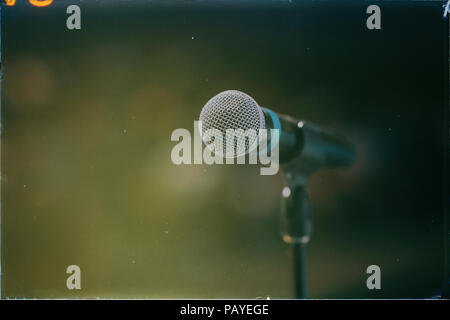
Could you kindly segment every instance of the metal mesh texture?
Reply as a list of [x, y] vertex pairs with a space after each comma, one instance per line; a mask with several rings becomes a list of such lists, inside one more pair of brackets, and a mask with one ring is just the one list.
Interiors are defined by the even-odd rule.
[[[203, 123], [201, 130], [202, 138], [206, 145], [217, 154], [224, 157], [237, 157], [250, 152], [257, 146], [259, 129], [265, 129], [265, 122], [262, 110], [254, 99], [245, 93], [235, 90], [230, 90], [219, 93], [209, 100], [202, 109], [199, 120]], [[226, 134], [228, 129], [243, 129], [235, 131], [233, 136]], [[210, 129], [215, 129], [220, 131], [220, 137], [216, 132], [212, 135]]]

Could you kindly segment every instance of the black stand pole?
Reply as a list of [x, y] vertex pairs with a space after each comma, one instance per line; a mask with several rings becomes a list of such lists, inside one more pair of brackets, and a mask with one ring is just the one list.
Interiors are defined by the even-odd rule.
[[307, 247], [312, 231], [312, 220], [310, 206], [306, 188], [302, 185], [298, 185], [291, 188], [287, 187], [284, 188], [282, 194], [283, 201], [282, 206], [282, 229], [283, 240], [292, 246], [293, 254], [295, 297], [297, 299], [303, 299], [307, 298]]
[[295, 293], [295, 299], [303, 299], [307, 298], [307, 255], [306, 244], [299, 243], [292, 244], [293, 253], [294, 271]]

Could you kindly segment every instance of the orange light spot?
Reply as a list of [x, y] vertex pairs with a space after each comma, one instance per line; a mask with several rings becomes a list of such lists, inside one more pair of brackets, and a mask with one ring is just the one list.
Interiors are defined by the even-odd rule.
[[14, 6], [16, 2], [16, 0], [5, 0], [6, 5], [9, 6]]
[[54, 1], [52, 0], [29, 0], [29, 3], [33, 5], [33, 6], [42, 7], [48, 6]]

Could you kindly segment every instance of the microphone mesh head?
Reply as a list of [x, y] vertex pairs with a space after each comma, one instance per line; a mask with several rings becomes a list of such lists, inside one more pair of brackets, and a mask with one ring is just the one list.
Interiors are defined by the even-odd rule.
[[[257, 146], [259, 129], [265, 129], [265, 122], [263, 113], [261, 108], [253, 98], [242, 92], [235, 90], [230, 90], [219, 93], [208, 101], [203, 108], [200, 115], [200, 120], [202, 124], [201, 131], [202, 138], [206, 145], [218, 155], [226, 158], [237, 157], [249, 153]], [[218, 130], [222, 133], [221, 137], [217, 137], [217, 134], [212, 134], [210, 129], [214, 129]], [[233, 136], [225, 134], [227, 129], [235, 129]]]

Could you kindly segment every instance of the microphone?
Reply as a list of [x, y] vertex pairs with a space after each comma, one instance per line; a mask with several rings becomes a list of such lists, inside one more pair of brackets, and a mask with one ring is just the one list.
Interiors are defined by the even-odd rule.
[[253, 129], [253, 132], [257, 132], [261, 129], [279, 129], [279, 135], [275, 139], [268, 137], [267, 147], [273, 150], [274, 144], [278, 144], [280, 164], [285, 168], [294, 169], [299, 172], [305, 177], [317, 170], [325, 167], [330, 168], [351, 165], [355, 158], [355, 151], [351, 144], [338, 134], [327, 131], [314, 124], [285, 115], [278, 114], [270, 109], [262, 107], [250, 96], [237, 90], [227, 90], [216, 95], [207, 102], [201, 111], [200, 118], [202, 125], [201, 132], [203, 140], [207, 145], [211, 143], [218, 143], [219, 141], [211, 142], [205, 133], [209, 129], [216, 129], [224, 133], [228, 129], [243, 129], [233, 142], [235, 152], [227, 152], [221, 143], [223, 157], [234, 157], [250, 153], [258, 144], [258, 134], [243, 134], [249, 129]]
[[[209, 100], [203, 108], [200, 115], [200, 132], [206, 145], [224, 157], [234, 157], [253, 153], [263, 140], [266, 144], [259, 153], [269, 150], [279, 152], [279, 161], [282, 167], [286, 181], [286, 185], [283, 189], [281, 215], [282, 221], [282, 237], [284, 241], [292, 246], [293, 256], [295, 294], [295, 298], [307, 298], [307, 263], [306, 246], [310, 239], [313, 229], [311, 209], [306, 186], [309, 175], [321, 168], [330, 168], [350, 165], [354, 162], [356, 154], [354, 148], [347, 140], [335, 133], [325, 130], [314, 124], [285, 115], [278, 114], [270, 109], [262, 107], [250, 96], [237, 90], [229, 90], [220, 93]], [[231, 144], [232, 148], [225, 148], [223, 142], [223, 135], [208, 135], [209, 129], [216, 130], [222, 133], [234, 128], [235, 135], [230, 138], [226, 135], [226, 146]], [[278, 135], [268, 135], [265, 142], [257, 133], [262, 129], [277, 129]]]

